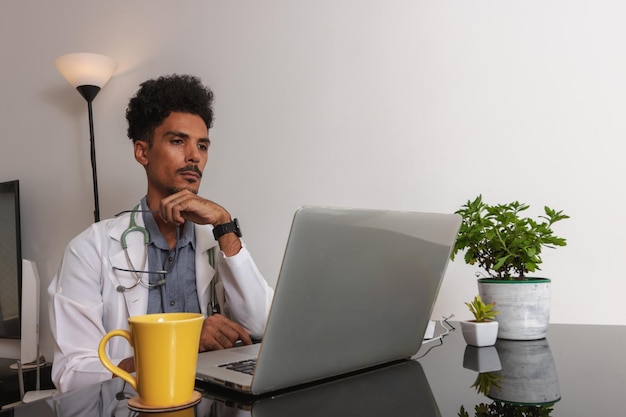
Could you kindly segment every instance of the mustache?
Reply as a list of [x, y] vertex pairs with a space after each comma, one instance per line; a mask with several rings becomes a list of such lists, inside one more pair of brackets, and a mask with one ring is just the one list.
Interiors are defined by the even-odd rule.
[[202, 173], [198, 167], [197, 165], [188, 165], [188, 166], [181, 168], [180, 168], [175, 172], [179, 173], [190, 172], [190, 171], [195, 173], [200, 177], [198, 178], [202, 178]]

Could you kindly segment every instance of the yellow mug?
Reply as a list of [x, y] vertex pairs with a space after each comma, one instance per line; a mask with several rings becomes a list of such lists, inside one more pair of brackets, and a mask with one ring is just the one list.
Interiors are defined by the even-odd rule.
[[[99, 345], [98, 352], [101, 361], [107, 369], [130, 384], [138, 394], [138, 399], [142, 406], [167, 408], [182, 405], [191, 401], [193, 396], [200, 335], [204, 318], [200, 313], [163, 313], [129, 317], [129, 331], [120, 329], [110, 331], [104, 336]], [[106, 343], [114, 336], [124, 337], [134, 349], [135, 359], [136, 377], [115, 365], [109, 359], [106, 352]]]

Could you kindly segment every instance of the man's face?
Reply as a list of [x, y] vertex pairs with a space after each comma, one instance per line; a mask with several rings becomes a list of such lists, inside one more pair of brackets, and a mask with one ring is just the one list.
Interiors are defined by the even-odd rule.
[[155, 129], [151, 147], [144, 141], [136, 141], [135, 146], [135, 156], [138, 162], [145, 167], [148, 179], [148, 193], [157, 193], [162, 198], [166, 196], [185, 189], [197, 193], [200, 185], [202, 175], [207, 161], [210, 142], [208, 136], [208, 128], [201, 117], [187, 113], [173, 112]]

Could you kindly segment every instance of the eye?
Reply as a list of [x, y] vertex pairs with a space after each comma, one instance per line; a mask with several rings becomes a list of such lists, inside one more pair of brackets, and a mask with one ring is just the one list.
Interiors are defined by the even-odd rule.
[[198, 146], [199, 149], [203, 151], [207, 151], [209, 147], [208, 144], [202, 143], [201, 142]]

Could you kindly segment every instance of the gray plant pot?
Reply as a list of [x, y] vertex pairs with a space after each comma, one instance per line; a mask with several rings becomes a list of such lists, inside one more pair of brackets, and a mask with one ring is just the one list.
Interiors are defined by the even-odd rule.
[[551, 281], [545, 278], [533, 278], [523, 281], [506, 281], [483, 278], [478, 280], [478, 291], [483, 301], [487, 304], [493, 302], [497, 303], [495, 309], [501, 313], [495, 317], [499, 324], [498, 338], [514, 340], [535, 340], [545, 338], [547, 335], [550, 317]]

